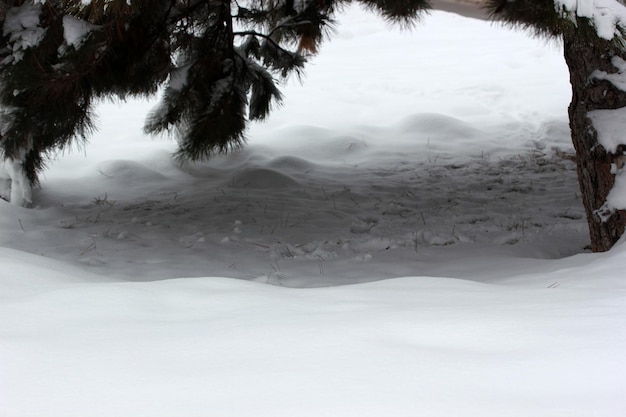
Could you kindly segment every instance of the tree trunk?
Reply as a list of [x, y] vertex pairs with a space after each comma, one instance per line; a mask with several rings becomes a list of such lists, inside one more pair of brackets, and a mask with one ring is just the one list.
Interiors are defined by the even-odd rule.
[[[597, 132], [588, 116], [588, 112], [595, 110], [626, 108], [626, 92], [619, 90], [610, 81], [591, 78], [592, 73], [597, 70], [611, 74], [617, 72], [612, 60], [616, 53], [607, 46], [601, 46], [574, 35], [564, 35], [564, 54], [570, 73], [570, 80], [572, 88], [572, 99], [569, 109], [569, 116], [572, 139], [577, 155], [577, 167], [579, 182], [590, 231], [591, 249], [595, 252], [606, 251], [610, 249], [624, 232], [626, 224], [626, 210], [603, 210], [607, 197], [615, 182], [615, 169], [623, 167], [623, 156], [626, 149], [626, 132], [624, 132], [624, 145], [619, 146], [616, 154], [612, 154], [599, 144]], [[621, 53], [621, 59], [626, 58], [626, 53]]]

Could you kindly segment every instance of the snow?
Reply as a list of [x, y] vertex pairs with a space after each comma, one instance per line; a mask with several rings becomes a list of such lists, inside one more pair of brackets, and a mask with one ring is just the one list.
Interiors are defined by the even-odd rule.
[[175, 91], [179, 91], [183, 89], [187, 82], [188, 76], [188, 72], [192, 65], [184, 65], [184, 66], [177, 68], [172, 71], [170, 75], [170, 79], [168, 84], [168, 88]]
[[152, 102], [104, 103], [101, 108], [101, 130], [86, 148], [57, 156], [33, 194], [34, 208], [26, 209], [0, 201], [0, 417], [113, 416], [405, 416], [620, 417], [625, 415], [626, 351], [626, 240], [604, 255], [586, 253], [587, 229], [578, 189], [567, 120], [568, 77], [559, 46], [527, 38], [526, 34], [436, 11], [410, 33], [392, 30], [374, 17], [348, 7], [333, 41], [324, 46], [309, 68], [303, 84], [285, 84], [286, 103], [263, 124], [252, 125], [246, 148], [199, 164], [177, 165], [171, 158], [176, 143], [144, 137], [140, 128]]
[[554, 0], [556, 6], [558, 10], [563, 9], [575, 16], [587, 18], [592, 22], [596, 29], [597, 35], [604, 39], [610, 40], [617, 36], [621, 36], [620, 29], [626, 27], [626, 8], [621, 0]]
[[607, 197], [606, 206], [611, 211], [615, 210], [626, 209], [626, 171], [622, 169], [618, 170], [615, 179], [615, 183], [608, 196]]
[[626, 69], [626, 61], [616, 55], [612, 60], [613, 65], [617, 71], [613, 73], [608, 73], [604, 71], [597, 70], [592, 73], [590, 77], [592, 79], [603, 80], [607, 80], [617, 88], [622, 91], [626, 91], [626, 81], [625, 77]]
[[39, 24], [40, 7], [36, 5], [26, 3], [22, 6], [9, 8], [6, 12], [3, 28], [3, 35], [6, 36], [14, 34], [18, 34], [24, 30], [31, 30], [37, 28]]
[[32, 202], [32, 187], [27, 177], [20, 161], [9, 158], [0, 162], [0, 197], [11, 202], [15, 205], [23, 207], [29, 206]]
[[37, 4], [25, 3], [18, 7], [13, 7], [6, 10], [6, 14], [3, 26], [3, 36], [9, 36], [9, 47], [12, 51], [12, 59], [15, 61], [20, 61], [25, 50], [37, 46], [43, 38], [45, 33], [45, 29], [39, 27], [39, 16], [41, 12], [41, 6]]
[[78, 48], [86, 38], [97, 26], [83, 20], [71, 16], [65, 15], [63, 18], [63, 33], [66, 44], [75, 48]]
[[606, 150], [608, 152], [616, 154], [619, 146], [623, 144], [624, 140], [621, 136], [621, 132], [623, 132], [626, 127], [626, 108], [620, 108], [616, 109], [606, 109], [590, 111], [587, 116], [592, 122], [593, 126], [597, 133], [598, 137], [598, 141]]

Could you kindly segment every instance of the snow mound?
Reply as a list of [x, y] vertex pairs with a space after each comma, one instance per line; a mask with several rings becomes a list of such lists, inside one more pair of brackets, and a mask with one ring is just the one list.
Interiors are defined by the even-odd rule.
[[442, 114], [432, 114], [425, 113], [418, 114], [408, 117], [398, 125], [399, 132], [406, 134], [418, 134], [427, 136], [436, 139], [453, 137], [456, 141], [462, 138], [473, 138], [483, 134], [481, 131], [460, 119]]
[[0, 326], [2, 365], [3, 416], [49, 416], [61, 414], [67, 417], [140, 415], [162, 417], [182, 414], [204, 416], [207, 409], [218, 416], [302, 416], [339, 415], [382, 416], [392, 409], [397, 416], [448, 417], [462, 408], [466, 416], [552, 417], [556, 415], [587, 415], [620, 416], [626, 405], [622, 394], [626, 367], [622, 358], [626, 345], [623, 338], [624, 292], [599, 292], [548, 287], [527, 289], [432, 277], [408, 277], [343, 287], [311, 289], [291, 289], [217, 277], [188, 278], [151, 282], [75, 282], [71, 268], [66, 279], [53, 269], [49, 288], [31, 278], [59, 265], [12, 251], [0, 250], [0, 262], [12, 267], [11, 257], [20, 260], [27, 279], [1, 280]]
[[84, 284], [88, 282], [96, 283], [109, 282], [119, 282], [115, 279], [87, 272], [65, 262], [56, 261], [46, 257], [34, 255], [29, 253], [0, 246], [0, 262], [5, 272], [0, 275], [1, 284], [0, 291], [0, 299], [7, 301], [31, 297], [61, 288]]
[[306, 173], [315, 169], [317, 165], [305, 159], [291, 156], [281, 156], [283, 157], [278, 157], [268, 162], [268, 166], [278, 170], [283, 170], [298, 173]]
[[98, 170], [100, 172], [106, 177], [111, 179], [120, 180], [130, 185], [145, 184], [149, 184], [166, 180], [166, 176], [154, 170], [139, 162], [128, 160], [112, 160], [104, 162], [99, 165]]
[[249, 168], [237, 171], [233, 175], [233, 184], [235, 187], [256, 188], [274, 188], [295, 187], [300, 185], [296, 180], [284, 173], [274, 170], [266, 168]]

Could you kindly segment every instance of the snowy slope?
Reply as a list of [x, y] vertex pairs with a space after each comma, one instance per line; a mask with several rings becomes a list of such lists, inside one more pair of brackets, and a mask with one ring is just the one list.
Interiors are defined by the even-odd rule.
[[568, 76], [558, 47], [487, 23], [436, 11], [411, 32], [401, 32], [356, 9], [347, 10], [336, 35], [313, 61], [302, 85], [295, 80], [285, 85], [286, 103], [265, 123], [252, 126], [245, 149], [201, 164], [178, 165], [170, 158], [175, 145], [168, 140], [143, 137], [140, 128], [151, 103], [102, 104], [100, 133], [85, 148], [57, 156], [34, 196], [38, 206], [28, 210], [0, 201], [0, 417], [143, 416], [449, 416], [618, 417], [625, 416], [626, 352], [626, 242], [605, 254], [588, 254], [586, 223], [578, 191], [567, 124]]
[[[4, 300], [0, 308], [3, 319], [2, 416], [294, 416], [417, 416], [619, 416], [624, 412], [624, 294], [613, 290], [507, 287], [474, 283], [462, 280], [420, 277], [396, 279], [355, 286], [300, 290], [218, 278], [179, 279], [144, 283], [85, 282], [89, 277], [70, 269], [62, 278], [48, 272], [59, 264], [37, 261], [30, 269], [50, 276], [56, 285], [45, 288], [26, 277], [19, 287], [33, 286], [31, 295]], [[594, 270], [582, 268], [573, 275], [580, 277]], [[612, 264], [623, 265], [623, 255]]]

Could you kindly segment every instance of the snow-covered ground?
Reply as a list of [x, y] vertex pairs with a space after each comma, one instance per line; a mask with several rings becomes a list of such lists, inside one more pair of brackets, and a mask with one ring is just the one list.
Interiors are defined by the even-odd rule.
[[302, 85], [296, 80], [285, 85], [286, 103], [265, 123], [252, 126], [246, 148], [201, 164], [178, 165], [171, 159], [172, 141], [142, 136], [141, 127], [150, 103], [103, 104], [100, 131], [89, 145], [57, 157], [45, 174], [33, 210], [0, 203], [0, 417], [316, 416], [619, 417], [626, 415], [626, 242], [604, 254], [587, 254], [587, 229], [577, 184], [567, 126], [568, 77], [559, 46], [528, 38], [525, 34], [443, 12], [435, 12], [409, 33], [390, 28], [373, 16], [350, 7], [340, 21], [337, 34], [312, 62]]

